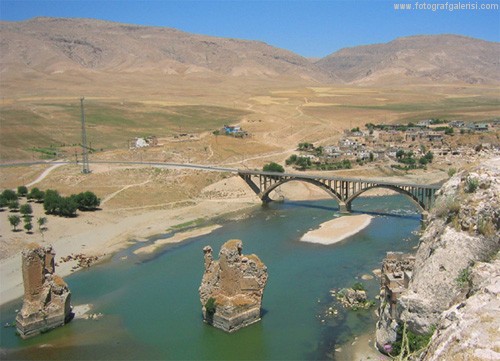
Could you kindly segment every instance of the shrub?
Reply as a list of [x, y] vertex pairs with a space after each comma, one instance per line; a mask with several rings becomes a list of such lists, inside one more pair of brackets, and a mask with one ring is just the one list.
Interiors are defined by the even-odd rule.
[[364, 291], [365, 289], [364, 285], [360, 282], [356, 282], [353, 286], [352, 288], [355, 290], [360, 291]]
[[468, 285], [469, 283], [471, 274], [470, 269], [469, 267], [468, 267], [461, 270], [457, 278], [456, 277], [456, 282], [458, 285], [458, 286], [462, 288]]
[[496, 229], [495, 225], [492, 219], [488, 217], [484, 218], [480, 218], [478, 222], [477, 229], [479, 233], [487, 237], [490, 237], [495, 235]]
[[413, 332], [407, 329], [406, 322], [401, 328], [400, 324], [397, 331], [397, 341], [392, 344], [392, 348], [391, 355], [395, 356], [397, 360], [406, 360], [410, 355], [421, 352], [427, 347], [434, 332], [434, 328], [428, 333], [420, 335]]
[[450, 168], [448, 171], [448, 175], [450, 178], [454, 175], [455, 175], [457, 171], [456, 168]]
[[479, 182], [476, 178], [470, 177], [469, 176], [466, 180], [465, 185], [465, 192], [468, 193], [473, 193], [477, 190], [479, 183]]
[[217, 306], [216, 301], [213, 297], [210, 297], [207, 301], [205, 305], [205, 309], [207, 314], [212, 315], [215, 313], [216, 309]]

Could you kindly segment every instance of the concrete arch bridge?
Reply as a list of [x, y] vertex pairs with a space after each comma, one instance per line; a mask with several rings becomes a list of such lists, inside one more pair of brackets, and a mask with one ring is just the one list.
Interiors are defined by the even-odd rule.
[[269, 202], [273, 200], [268, 195], [278, 187], [288, 182], [295, 181], [306, 182], [315, 185], [324, 190], [334, 199], [338, 202], [341, 213], [350, 213], [352, 201], [367, 191], [375, 188], [388, 189], [407, 196], [423, 213], [429, 210], [434, 203], [436, 191], [440, 188], [440, 185], [426, 185], [409, 183], [389, 182], [370, 179], [335, 177], [326, 177], [318, 175], [310, 175], [244, 170], [239, 170], [238, 174], [250, 187], [259, 197], [264, 202]]

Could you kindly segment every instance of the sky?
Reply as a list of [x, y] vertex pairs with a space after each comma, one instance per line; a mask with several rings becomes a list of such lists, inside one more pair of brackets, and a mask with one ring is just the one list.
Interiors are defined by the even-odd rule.
[[[0, 0], [0, 21], [20, 21], [39, 16], [54, 17], [91, 18], [131, 24], [170, 27], [192, 33], [223, 37], [262, 41], [271, 45], [289, 50], [306, 57], [323, 57], [345, 47], [387, 42], [403, 36], [430, 34], [458, 34], [491, 41], [500, 41], [500, 0], [309, 0], [228, 0], [222, 1], [194, 0], [56, 0]], [[402, 5], [409, 5], [409, 9], [395, 9]]]

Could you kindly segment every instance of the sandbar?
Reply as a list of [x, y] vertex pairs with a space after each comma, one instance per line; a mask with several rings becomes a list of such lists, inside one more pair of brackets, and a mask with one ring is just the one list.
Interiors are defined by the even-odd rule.
[[304, 242], [316, 243], [325, 245], [329, 245], [337, 243], [361, 231], [369, 225], [373, 217], [365, 214], [349, 216], [344, 216], [322, 223], [319, 227], [304, 234], [300, 240]]
[[134, 251], [134, 254], [149, 254], [154, 252], [163, 246], [169, 244], [178, 243], [188, 239], [208, 234], [212, 232], [217, 229], [223, 227], [220, 225], [212, 225], [205, 227], [201, 228], [197, 228], [189, 231], [176, 233], [171, 237], [163, 239], [157, 240], [152, 244], [139, 248]]

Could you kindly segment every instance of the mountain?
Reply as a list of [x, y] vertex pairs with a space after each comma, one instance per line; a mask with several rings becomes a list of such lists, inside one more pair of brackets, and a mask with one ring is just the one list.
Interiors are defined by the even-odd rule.
[[[55, 91], [61, 81], [72, 84], [86, 78], [89, 84], [97, 81], [99, 87], [120, 83], [124, 86], [135, 87], [141, 74], [154, 81], [176, 75], [181, 79], [200, 77], [207, 79], [230, 79], [235, 77], [249, 79], [294, 79], [326, 83], [349, 83], [363, 85], [398, 85], [421, 83], [498, 83], [500, 79], [500, 44], [454, 35], [417, 36], [400, 38], [385, 44], [379, 44], [343, 49], [319, 60], [308, 59], [287, 50], [276, 48], [262, 42], [223, 38], [192, 34], [169, 28], [130, 25], [91, 19], [35, 18], [21, 22], [0, 22], [0, 73], [7, 92], [19, 89], [43, 87]], [[149, 79], [141, 83], [151, 84]]]
[[343, 49], [315, 62], [319, 67], [333, 77], [337, 77], [346, 83], [365, 84], [378, 84], [417, 81], [446, 83], [450, 82], [477, 83], [498, 83], [500, 79], [500, 44], [456, 35], [434, 35], [432, 36], [416, 36], [400, 38], [385, 44], [377, 44]]
[[286, 50], [276, 48], [261, 42], [221, 38], [191, 34], [169, 28], [130, 25], [89, 19], [38, 18], [20, 22], [0, 22], [1, 37], [0, 44], [0, 70], [4, 73], [11, 71], [16, 72], [34, 71], [48, 74], [59, 73], [71, 70], [86, 70], [92, 72], [149, 72], [163, 74], [211, 73], [238, 76], [246, 76], [273, 77], [283, 75], [292, 75], [307, 79], [322, 79], [326, 75], [305, 58]]

